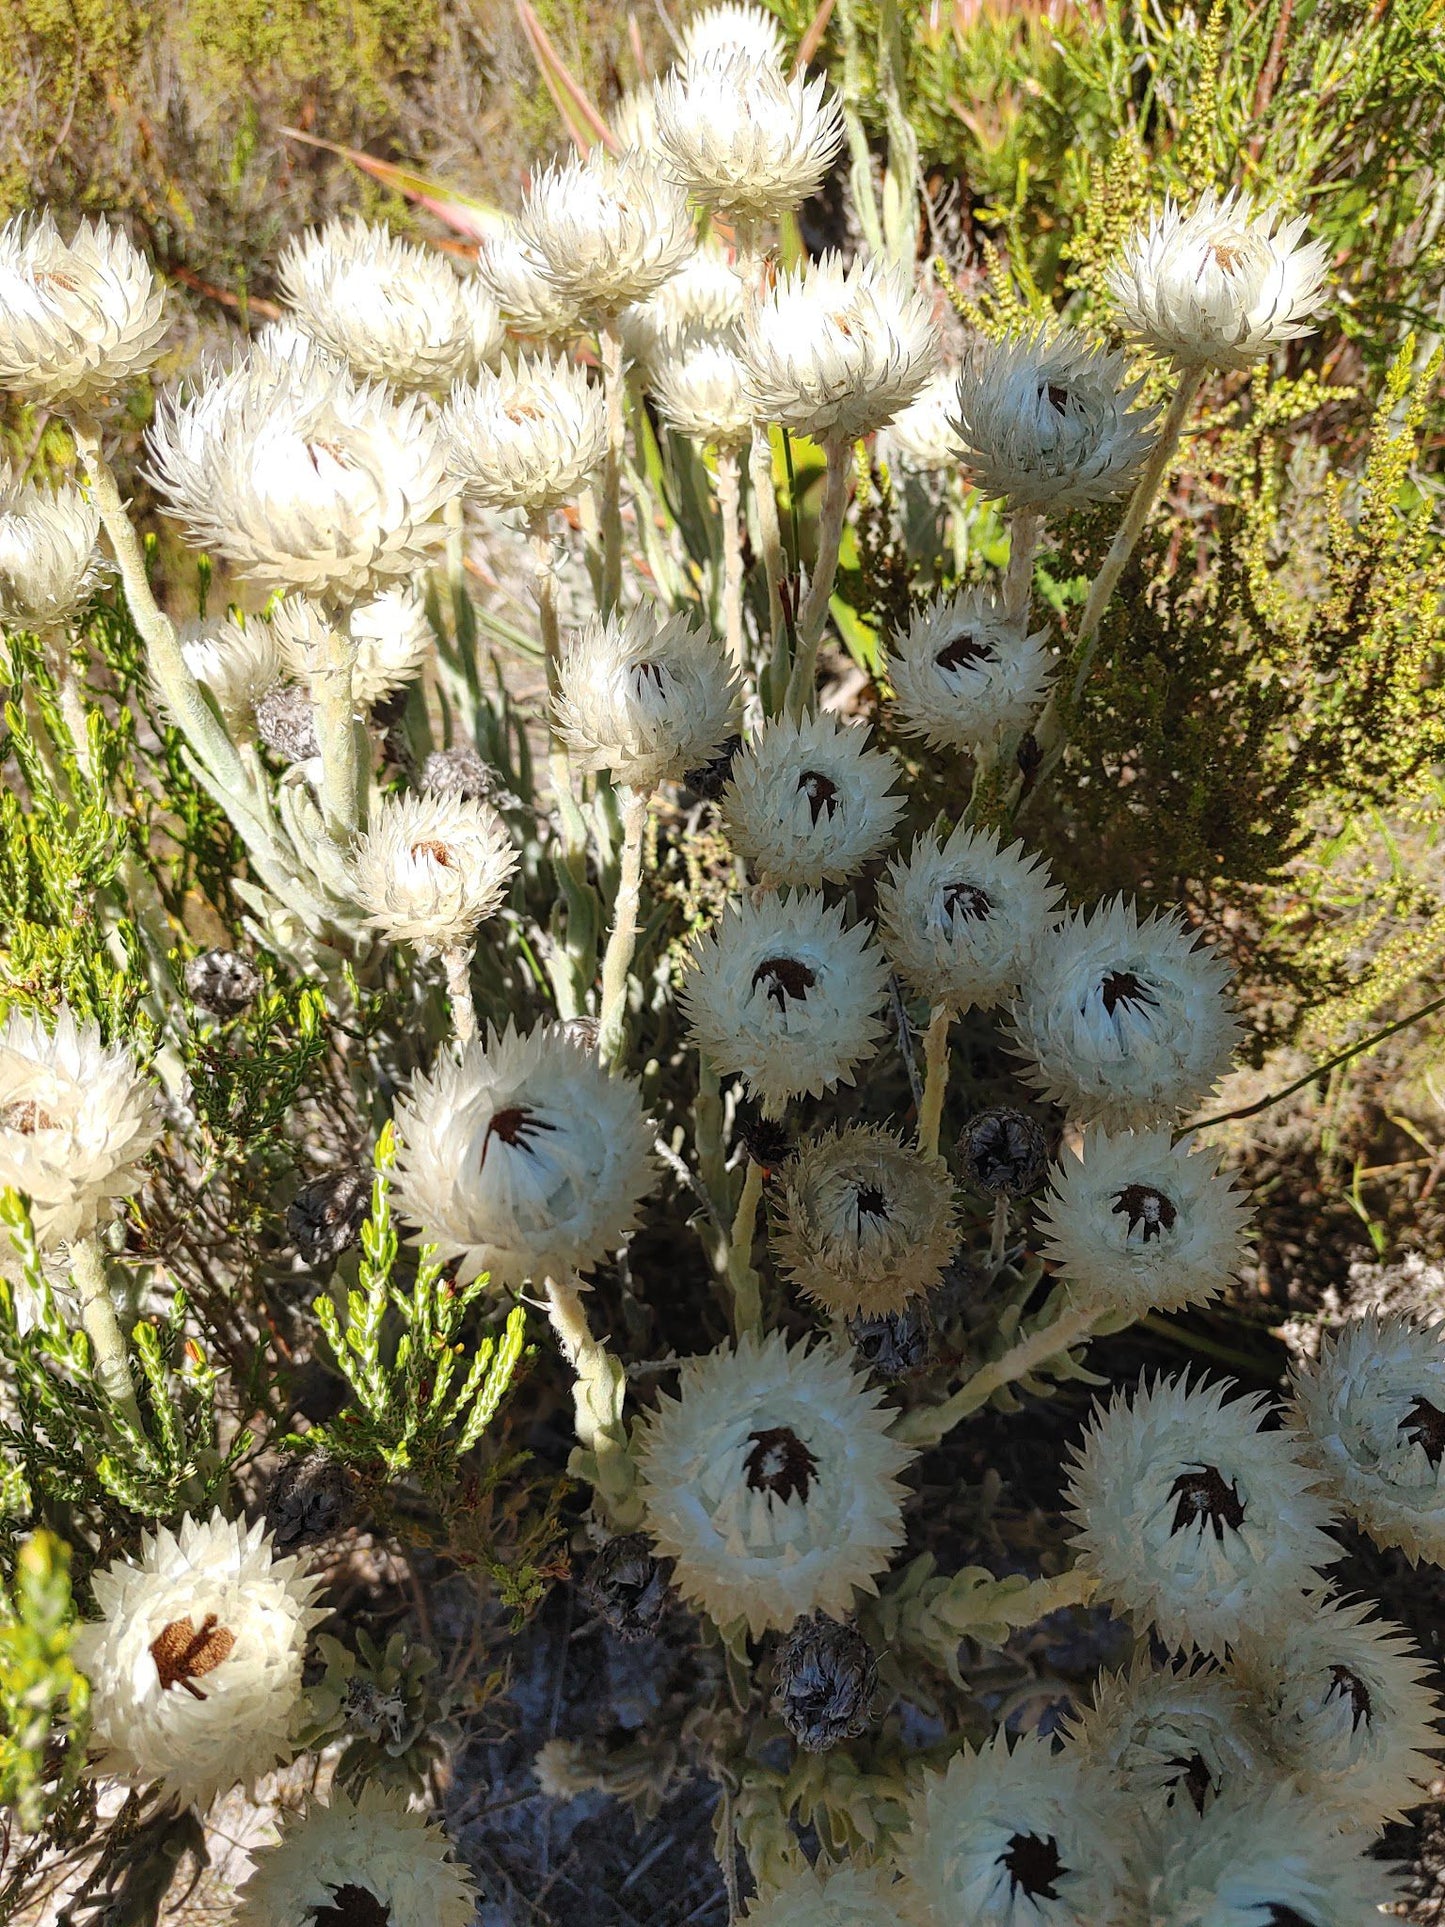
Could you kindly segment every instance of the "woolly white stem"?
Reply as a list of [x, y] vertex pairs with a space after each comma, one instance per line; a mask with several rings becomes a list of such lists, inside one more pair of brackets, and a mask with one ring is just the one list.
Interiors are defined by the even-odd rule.
[[528, 521], [532, 563], [532, 592], [538, 608], [540, 638], [543, 650], [548, 693], [548, 773], [562, 829], [564, 850], [570, 859], [586, 849], [587, 831], [574, 795], [570, 760], [556, 729], [554, 708], [558, 693], [560, 670], [560, 632], [548, 510], [533, 510]]
[[743, 1185], [732, 1228], [728, 1253], [727, 1274], [732, 1297], [732, 1312], [735, 1337], [758, 1331], [761, 1325], [761, 1304], [759, 1278], [750, 1261], [763, 1185], [763, 1166], [749, 1157]]
[[311, 681], [322, 767], [320, 794], [322, 812], [328, 834], [341, 848], [349, 845], [361, 821], [361, 772], [353, 690], [353, 673], [356, 649], [348, 633], [328, 615], [325, 622], [325, 663]]
[[442, 952], [442, 958], [458, 1043], [465, 1045], [476, 1037], [478, 1028], [470, 975], [474, 947], [467, 945], [456, 945]]
[[769, 631], [775, 655], [783, 628], [783, 612], [780, 586], [783, 572], [782, 542], [776, 491], [774, 486], [771, 442], [766, 425], [756, 425], [753, 431], [749, 454], [749, 477], [756, 506], [761, 552], [768, 597]]
[[723, 599], [724, 634], [729, 655], [741, 677], [747, 670], [743, 617], [742, 590], [743, 573], [741, 511], [740, 468], [737, 450], [731, 447], [719, 447], [717, 454], [716, 484], [718, 505], [722, 524], [723, 558]]
[[919, 1407], [904, 1415], [893, 1429], [893, 1435], [904, 1442], [924, 1448], [937, 1444], [955, 1425], [981, 1407], [994, 1392], [1024, 1376], [1088, 1337], [1096, 1315], [1094, 1311], [1068, 1311], [1048, 1326], [1021, 1339], [997, 1359], [983, 1366], [941, 1405]]
[[636, 1470], [629, 1453], [623, 1417], [626, 1375], [620, 1360], [592, 1336], [580, 1290], [571, 1276], [544, 1279], [548, 1315], [564, 1355], [576, 1376], [574, 1388], [574, 1423], [581, 1455], [580, 1475], [588, 1478], [618, 1530], [630, 1530], [640, 1522], [641, 1511], [636, 1490]]
[[603, 1064], [612, 1066], [620, 1055], [626, 1010], [629, 969], [635, 952], [645, 830], [649, 798], [648, 792], [628, 788], [622, 792], [622, 840], [618, 886], [611, 928], [603, 960], [598, 1041], [599, 1056]]
[[923, 1155], [937, 1156], [942, 1114], [949, 1073], [949, 1036], [951, 1013], [948, 1005], [940, 1004], [933, 1007], [925, 1036], [925, 1083], [918, 1124], [918, 1146]]
[[1011, 622], [1026, 618], [1032, 598], [1033, 566], [1044, 524], [1043, 514], [1035, 510], [1021, 509], [1014, 512], [1010, 519], [1010, 547], [1003, 588], [1004, 613]]
[[851, 442], [834, 438], [826, 444], [826, 471], [824, 499], [820, 513], [816, 562], [799, 615], [797, 629], [797, 650], [788, 687], [787, 704], [789, 715], [802, 716], [811, 704], [818, 648], [826, 622], [834, 583], [851, 488], [853, 459]]
[[620, 600], [622, 563], [621, 480], [625, 443], [623, 343], [615, 318], [609, 317], [600, 325], [599, 336], [607, 427], [607, 448], [603, 467], [600, 515], [602, 546], [602, 569], [599, 611], [604, 617], [612, 613]]
[[72, 1245], [70, 1255], [71, 1277], [81, 1309], [81, 1321], [93, 1349], [96, 1375], [114, 1407], [136, 1432], [144, 1434], [126, 1346], [114, 1308], [99, 1246], [93, 1237], [77, 1239]]

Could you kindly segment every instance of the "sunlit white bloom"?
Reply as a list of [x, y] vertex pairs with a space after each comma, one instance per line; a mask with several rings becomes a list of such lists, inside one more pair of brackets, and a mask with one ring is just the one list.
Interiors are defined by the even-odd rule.
[[474, 311], [464, 297], [463, 284], [444, 254], [403, 241], [383, 228], [352, 218], [337, 218], [291, 241], [278, 260], [279, 285], [298, 325], [318, 343], [346, 361], [357, 377], [419, 389], [445, 386], [472, 366]]
[[45, 1250], [88, 1236], [117, 1213], [120, 1202], [141, 1188], [143, 1162], [161, 1134], [163, 1119], [156, 1086], [138, 1067], [127, 1045], [105, 1045], [95, 1021], [77, 1022], [69, 1006], [61, 1003], [52, 1033], [38, 1017], [13, 1006], [0, 1031], [0, 1187], [16, 1189], [29, 1199], [37, 1242]]
[[0, 623], [16, 626], [63, 623], [86, 602], [104, 571], [96, 550], [100, 524], [98, 511], [77, 488], [65, 484], [52, 489], [15, 483], [5, 468], [0, 465]]
[[929, 1927], [1122, 1927], [1125, 1877], [1111, 1790], [1075, 1753], [1054, 1753], [1050, 1741], [1030, 1733], [1011, 1745], [1002, 1730], [980, 1749], [967, 1748], [954, 1755], [944, 1772], [928, 1771], [914, 1807], [912, 1827], [897, 1850], [910, 1898], [910, 1918]]
[[919, 996], [953, 1011], [998, 1005], [1014, 994], [1044, 933], [1057, 921], [1060, 892], [1041, 858], [1025, 851], [1021, 840], [1003, 848], [997, 831], [975, 831], [960, 823], [945, 841], [931, 829], [918, 836], [907, 856], [895, 858], [879, 887], [879, 936], [896, 970]]
[[326, 1805], [310, 1800], [301, 1812], [287, 1815], [279, 1842], [256, 1855], [254, 1869], [240, 1890], [235, 1927], [342, 1927], [468, 1927], [477, 1906], [473, 1881], [466, 1868], [449, 1857], [446, 1835], [423, 1814], [409, 1811], [405, 1794], [371, 1781], [353, 1798], [335, 1786]]
[[752, 1095], [770, 1116], [778, 1116], [789, 1099], [804, 1094], [817, 1096], [840, 1081], [851, 1082], [855, 1068], [875, 1050], [884, 1028], [876, 1016], [886, 992], [887, 964], [865, 926], [844, 927], [842, 905], [828, 906], [816, 892], [790, 892], [728, 905], [719, 924], [699, 942], [679, 995], [698, 1045], [721, 1073], [742, 1075]]
[[82, 221], [69, 244], [63, 241], [49, 213], [33, 218], [19, 215], [0, 228], [0, 386], [37, 403], [72, 403], [90, 407], [154, 362], [166, 325], [163, 294], [150, 266], [121, 229], [106, 222]]
[[766, 720], [733, 760], [731, 778], [719, 802], [729, 840], [755, 877], [775, 885], [816, 886], [852, 876], [888, 846], [905, 802], [891, 787], [900, 772], [889, 753], [870, 747], [868, 728], [848, 725], [827, 711], [796, 719], [782, 716]]
[[782, 1886], [764, 1888], [750, 1904], [743, 1919], [747, 1927], [897, 1927], [896, 1899], [891, 1878], [880, 1869], [844, 1863], [821, 1872], [809, 1866], [789, 1875]]
[[551, 165], [534, 177], [518, 220], [518, 233], [542, 272], [558, 291], [585, 311], [610, 314], [629, 303], [644, 300], [678, 268], [694, 247], [694, 228], [683, 193], [645, 154], [631, 149], [614, 158], [600, 143], [586, 156]]
[[773, 289], [751, 306], [745, 321], [741, 345], [757, 417], [822, 441], [850, 441], [884, 426], [916, 397], [935, 368], [940, 340], [927, 300], [903, 270], [862, 254], [847, 270], [834, 252], [779, 277]]
[[1230, 968], [1190, 936], [1178, 914], [1156, 912], [1141, 921], [1134, 902], [1119, 896], [1070, 915], [1038, 949], [1013, 1012], [1016, 1050], [1026, 1060], [1025, 1079], [1081, 1120], [1096, 1121], [1108, 1128], [1146, 1126], [1172, 1120], [1204, 1099], [1230, 1067], [1240, 1030], [1226, 996]]
[[708, 337], [726, 337], [732, 346], [730, 330], [743, 316], [747, 288], [733, 261], [720, 245], [711, 240], [695, 248], [681, 265], [647, 300], [622, 308], [616, 320], [629, 358], [651, 373], [656, 357]]
[[1200, 1813], [1219, 1796], [1269, 1780], [1272, 1773], [1264, 1737], [1252, 1713], [1249, 1697], [1237, 1678], [1207, 1662], [1155, 1669], [1145, 1656], [1124, 1673], [1101, 1672], [1095, 1680], [1093, 1705], [1082, 1715], [1072, 1739], [1082, 1752], [1114, 1782], [1130, 1807], [1156, 1821], [1176, 1806]]
[[1323, 1339], [1317, 1359], [1301, 1361], [1295, 1370], [1291, 1422], [1306, 1458], [1318, 1467], [1329, 1489], [1360, 1527], [1381, 1547], [1398, 1547], [1413, 1561], [1445, 1562], [1445, 1330], [1396, 1315], [1372, 1311]]
[[581, 324], [579, 303], [564, 294], [542, 273], [537, 260], [512, 225], [488, 236], [479, 251], [476, 266], [477, 279], [496, 303], [504, 320], [516, 333], [544, 341], [561, 341], [579, 331]]
[[1010, 620], [998, 599], [980, 586], [970, 586], [928, 602], [890, 643], [887, 674], [895, 693], [895, 711], [900, 728], [935, 747], [975, 751], [1029, 727], [1045, 700], [1054, 663], [1045, 629], [1030, 634], [1026, 618]]
[[611, 128], [620, 148], [650, 153], [657, 148], [655, 89], [651, 84], [628, 89], [619, 98], [611, 114]]
[[376, 805], [352, 858], [353, 888], [368, 925], [392, 940], [412, 943], [423, 958], [471, 942], [480, 923], [495, 912], [504, 900], [518, 861], [504, 822], [487, 804], [468, 798], [426, 794], [383, 797]]
[[1154, 410], [1138, 405], [1144, 382], [1127, 380], [1124, 354], [1092, 348], [1072, 330], [977, 343], [958, 372], [954, 427], [963, 446], [963, 469], [982, 495], [1005, 498], [1013, 508], [1068, 510], [1116, 497], [1131, 487], [1154, 442]]
[[1332, 1813], [1342, 1829], [1378, 1829], [1417, 1803], [1440, 1769], [1429, 1753], [1439, 1744], [1435, 1723], [1441, 1704], [1425, 1684], [1428, 1668], [1401, 1628], [1374, 1618], [1368, 1605], [1331, 1601], [1269, 1638], [1246, 1643], [1241, 1676], [1255, 1694], [1272, 1748], [1304, 1794]]
[[455, 489], [446, 472], [446, 447], [439, 425], [421, 397], [392, 398], [382, 386], [360, 386], [323, 353], [281, 361], [254, 350], [238, 366], [213, 376], [191, 401], [164, 401], [149, 434], [154, 484], [168, 513], [180, 521], [190, 541], [227, 560], [239, 575], [266, 586], [303, 589], [313, 596], [354, 597], [421, 570], [445, 536], [443, 510]]
[[497, 1285], [518, 1286], [527, 1279], [585, 1269], [619, 1244], [636, 1221], [640, 1201], [655, 1182], [650, 1160], [653, 1137], [636, 1083], [604, 1071], [591, 1049], [560, 1026], [543, 1025], [522, 1036], [509, 1027], [438, 1059], [431, 1076], [419, 1076], [397, 1107], [399, 1137], [396, 1188], [398, 1206], [447, 1257], [460, 1256], [463, 1281], [487, 1271]]
[[1202, 1818], [1176, 1804], [1159, 1841], [1146, 1837], [1140, 1870], [1149, 1927], [1374, 1927], [1395, 1892], [1387, 1864], [1371, 1856], [1364, 1842], [1338, 1831], [1331, 1816], [1287, 1787], [1247, 1787], [1217, 1801]]
[[1324, 299], [1328, 254], [1322, 243], [1301, 241], [1307, 224], [1303, 217], [1286, 221], [1278, 206], [1255, 208], [1249, 196], [1232, 191], [1222, 199], [1209, 191], [1187, 212], [1171, 199], [1147, 225], [1135, 230], [1107, 280], [1128, 329], [1137, 339], [1182, 366], [1245, 370], [1279, 345], [1310, 333]]
[[472, 275], [461, 282], [461, 295], [467, 323], [468, 356], [466, 365], [468, 372], [475, 372], [481, 368], [495, 364], [500, 357], [507, 340], [507, 326], [499, 305], [489, 286], [483, 283], [478, 275]]
[[1206, 1301], [1225, 1286], [1244, 1260], [1249, 1206], [1218, 1168], [1218, 1153], [1173, 1143], [1167, 1128], [1111, 1134], [1093, 1128], [1084, 1135], [1082, 1154], [1066, 1148], [1052, 1174], [1052, 1187], [1041, 1216], [1045, 1255], [1056, 1264], [1075, 1304], [1127, 1312], [1132, 1318]]
[[905, 468], [926, 472], [956, 469], [963, 459], [963, 446], [952, 419], [957, 407], [958, 369], [949, 367], [936, 370], [910, 404], [895, 415], [885, 432], [887, 449]]
[[1249, 1634], [1263, 1637], [1309, 1610], [1303, 1589], [1318, 1583], [1315, 1569], [1339, 1557], [1339, 1548], [1323, 1529], [1332, 1512], [1287, 1432], [1261, 1430], [1264, 1396], [1255, 1394], [1224, 1403], [1229, 1381], [1196, 1385], [1161, 1378], [1098, 1408], [1076, 1456], [1068, 1496], [1080, 1562], [1096, 1580], [1104, 1597], [1159, 1633], [1168, 1645], [1219, 1653]]
[[937, 1285], [957, 1243], [953, 1187], [946, 1167], [878, 1126], [854, 1125], [808, 1141], [788, 1168], [781, 1220], [772, 1243], [780, 1267], [796, 1288], [834, 1314], [875, 1316], [894, 1311]]
[[774, 60], [759, 60], [733, 51], [690, 57], [657, 85], [655, 100], [657, 141], [677, 179], [697, 201], [731, 223], [778, 219], [817, 190], [841, 147], [844, 135], [841, 100], [823, 76], [784, 76]]
[[706, 61], [717, 56], [740, 57], [756, 63], [780, 65], [785, 53], [784, 37], [778, 20], [760, 7], [741, 0], [722, 0], [722, 4], [707, 7], [694, 14], [682, 28], [680, 55], [681, 63]]
[[244, 621], [230, 615], [218, 620], [194, 620], [179, 626], [182, 654], [192, 674], [214, 700], [229, 731], [240, 741], [256, 735], [255, 707], [281, 676], [282, 662], [274, 630], [266, 619], [253, 616]]
[[433, 651], [435, 639], [423, 597], [411, 585], [398, 585], [352, 607], [348, 619], [349, 634], [355, 649], [352, 677], [353, 698], [360, 707], [373, 707], [417, 677]]
[[164, 1527], [143, 1539], [139, 1559], [119, 1558], [91, 1580], [100, 1619], [77, 1628], [71, 1654], [91, 1683], [92, 1743], [101, 1750], [96, 1770], [138, 1787], [160, 1780], [166, 1794], [204, 1809], [216, 1794], [253, 1779], [293, 1754], [292, 1724], [301, 1693], [307, 1633], [325, 1614], [311, 1605], [321, 1581], [304, 1575], [296, 1558], [276, 1558], [263, 1526], [227, 1521], [218, 1510], [206, 1521], [184, 1516], [177, 1534]]
[[674, 1584], [721, 1627], [745, 1620], [750, 1634], [789, 1629], [798, 1617], [818, 1610], [842, 1617], [852, 1609], [855, 1591], [876, 1592], [875, 1579], [903, 1538], [899, 1475], [913, 1455], [887, 1435], [892, 1413], [881, 1405], [881, 1392], [852, 1370], [846, 1357], [830, 1343], [790, 1346], [778, 1332], [683, 1361], [676, 1398], [663, 1393], [636, 1446], [648, 1529], [661, 1553], [676, 1560]]
[[733, 341], [715, 336], [682, 341], [655, 354], [650, 365], [649, 386], [668, 426], [705, 444], [737, 449], [750, 439], [754, 414], [746, 383], [746, 368]]
[[562, 359], [522, 356], [496, 370], [482, 370], [474, 382], [454, 387], [443, 417], [453, 471], [466, 495], [486, 506], [540, 511], [559, 506], [575, 497], [603, 462], [607, 443], [606, 412], [601, 390], [588, 382], [584, 368]]

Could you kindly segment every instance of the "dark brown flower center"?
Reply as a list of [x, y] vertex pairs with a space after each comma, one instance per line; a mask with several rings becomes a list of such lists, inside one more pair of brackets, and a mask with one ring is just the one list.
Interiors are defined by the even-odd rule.
[[1144, 1244], [1174, 1228], [1177, 1218], [1177, 1208], [1167, 1196], [1156, 1188], [1148, 1185], [1131, 1184], [1115, 1195], [1111, 1214], [1126, 1216], [1129, 1234], [1133, 1235], [1142, 1227]]
[[442, 867], [448, 868], [452, 867], [454, 860], [452, 852], [447, 845], [439, 841], [428, 839], [412, 844], [410, 853], [414, 858], [427, 857]]
[[1041, 1898], [1052, 1901], [1058, 1898], [1056, 1883], [1066, 1872], [1055, 1837], [1019, 1832], [1012, 1836], [998, 1861], [1009, 1873], [1013, 1889], [1022, 1891], [1032, 1898]]
[[962, 629], [935, 656], [936, 665], [945, 670], [971, 667], [980, 662], [993, 662], [998, 659], [995, 649], [969, 629]]
[[1438, 1469], [1445, 1454], [1445, 1412], [1420, 1395], [1412, 1403], [1400, 1429], [1423, 1449], [1431, 1465]]
[[1197, 1751], [1188, 1756], [1173, 1759], [1167, 1764], [1179, 1770], [1168, 1784], [1186, 1791], [1198, 1813], [1203, 1813], [1206, 1800], [1214, 1788], [1214, 1782], [1201, 1753]]
[[1058, 383], [1047, 383], [1042, 391], [1044, 396], [1056, 413], [1064, 414], [1070, 399], [1070, 391], [1065, 385]]
[[806, 1500], [817, 1464], [816, 1457], [789, 1427], [772, 1427], [749, 1434], [751, 1448], [744, 1461], [747, 1481], [753, 1491], [770, 1491], [786, 1501], [796, 1495]]
[[484, 1135], [479, 1163], [484, 1167], [491, 1140], [495, 1137], [508, 1146], [531, 1150], [530, 1138], [539, 1133], [556, 1128], [526, 1107], [514, 1106], [501, 1109], [492, 1115]]
[[1357, 1730], [1362, 1721], [1368, 1723], [1372, 1715], [1372, 1699], [1366, 1684], [1350, 1669], [1342, 1664], [1330, 1668], [1331, 1682], [1327, 1698], [1338, 1697], [1350, 1703], [1352, 1731]]
[[329, 1889], [333, 1898], [330, 1905], [312, 1908], [309, 1917], [316, 1927], [390, 1927], [391, 1909], [368, 1889], [354, 1883], [345, 1883]]
[[776, 1003], [780, 1009], [785, 1009], [789, 998], [804, 999], [817, 980], [815, 972], [806, 964], [796, 958], [778, 957], [766, 959], [756, 968], [752, 980], [752, 988], [764, 987], [766, 995]]
[[830, 821], [836, 814], [839, 806], [837, 785], [829, 778], [820, 772], [809, 770], [803, 772], [798, 781], [797, 790], [808, 799], [812, 822], [816, 825], [825, 811]]
[[864, 1183], [855, 1187], [855, 1206], [860, 1220], [865, 1215], [873, 1218], [886, 1220], [890, 1216], [886, 1195], [880, 1187], [874, 1184]]
[[33, 1098], [16, 1102], [6, 1107], [3, 1113], [3, 1122], [5, 1127], [25, 1135], [32, 1135], [38, 1132], [57, 1128], [56, 1120]]
[[959, 917], [966, 921], [983, 921], [990, 915], [993, 907], [992, 899], [980, 885], [966, 881], [957, 881], [946, 886], [943, 893], [943, 906], [949, 917]]
[[1318, 1923], [1308, 1918], [1293, 1907], [1283, 1903], [1265, 1903], [1265, 1910], [1261, 1917], [1262, 1927], [1318, 1927]]
[[1112, 1017], [1120, 1004], [1130, 1007], [1157, 1007], [1157, 999], [1146, 984], [1132, 972], [1114, 969], [1101, 980], [1100, 991], [1106, 1012]]
[[180, 1684], [195, 1699], [203, 1700], [207, 1697], [193, 1683], [194, 1679], [205, 1675], [223, 1662], [234, 1648], [235, 1636], [230, 1630], [219, 1625], [216, 1613], [205, 1616], [198, 1630], [188, 1616], [168, 1623], [149, 1647], [163, 1691]]
[[643, 660], [633, 666], [632, 674], [638, 695], [644, 694], [648, 685], [658, 692], [662, 692], [665, 686], [664, 672], [660, 665], [650, 660]]
[[1246, 1511], [1233, 1482], [1227, 1484], [1217, 1467], [1207, 1465], [1180, 1475], [1171, 1487], [1170, 1496], [1178, 1501], [1171, 1531], [1177, 1532], [1196, 1523], [1208, 1522], [1217, 1540], [1223, 1540], [1225, 1526], [1237, 1530], [1243, 1522]]

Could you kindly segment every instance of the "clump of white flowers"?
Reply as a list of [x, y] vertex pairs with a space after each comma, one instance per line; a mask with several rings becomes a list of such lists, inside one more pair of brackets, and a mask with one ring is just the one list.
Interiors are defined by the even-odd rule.
[[356, 896], [369, 925], [391, 940], [411, 943], [423, 958], [471, 941], [480, 923], [496, 911], [504, 899], [518, 861], [506, 826], [490, 806], [472, 799], [421, 794], [382, 799], [358, 843], [352, 862]]
[[973, 586], [936, 597], [914, 616], [907, 629], [890, 640], [887, 671], [894, 693], [894, 711], [899, 727], [935, 747], [971, 751], [992, 750], [1005, 736], [1028, 729], [1046, 699], [1054, 665], [1046, 630], [1029, 631], [1027, 617], [1012, 618], [989, 590]]
[[148, 262], [117, 225], [82, 220], [70, 242], [64, 241], [48, 212], [35, 219], [19, 215], [0, 229], [0, 386], [36, 403], [93, 406], [155, 362], [166, 327], [163, 293]]
[[775, 886], [817, 887], [826, 881], [842, 882], [884, 851], [903, 809], [905, 800], [891, 788], [898, 778], [898, 767], [887, 753], [870, 747], [868, 730], [849, 726], [825, 711], [797, 719], [781, 716], [767, 720], [733, 760], [731, 778], [720, 800], [720, 812], [731, 843], [758, 879]]
[[79, 610], [104, 574], [96, 549], [100, 526], [98, 512], [76, 487], [64, 485], [51, 489], [16, 483], [7, 469], [0, 465], [0, 622], [44, 627], [65, 621]]

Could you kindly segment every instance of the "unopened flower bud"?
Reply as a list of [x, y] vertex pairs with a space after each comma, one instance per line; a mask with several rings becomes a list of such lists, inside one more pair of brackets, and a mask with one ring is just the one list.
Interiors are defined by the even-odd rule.
[[257, 702], [255, 710], [256, 731], [262, 742], [278, 756], [292, 764], [305, 762], [320, 756], [320, 745], [313, 706], [307, 694], [295, 684], [276, 682]]
[[499, 787], [498, 775], [471, 745], [459, 744], [450, 748], [429, 753], [422, 764], [418, 786], [422, 791], [440, 795], [479, 800], [492, 800]]
[[1025, 1113], [1007, 1106], [976, 1113], [959, 1135], [957, 1146], [960, 1174], [966, 1183], [993, 1196], [1020, 1197], [1037, 1188], [1048, 1167], [1047, 1139], [1039, 1122]]
[[785, 1123], [762, 1116], [752, 1106], [739, 1113], [735, 1128], [737, 1140], [749, 1159], [770, 1171], [787, 1161], [794, 1148], [792, 1132]]
[[874, 1377], [888, 1383], [896, 1383], [923, 1370], [929, 1361], [933, 1335], [933, 1323], [925, 1299], [914, 1299], [900, 1309], [876, 1315], [858, 1314], [847, 1321], [847, 1333], [857, 1358]]
[[184, 971], [185, 990], [197, 1009], [219, 1021], [239, 1016], [251, 1005], [262, 989], [262, 977], [254, 962], [239, 953], [222, 949], [211, 949], [188, 961]]
[[776, 1704], [787, 1727], [803, 1750], [820, 1753], [861, 1733], [870, 1721], [872, 1699], [878, 1684], [878, 1666], [870, 1647], [857, 1629], [819, 1612], [798, 1621], [780, 1647], [775, 1664]]
[[328, 1173], [304, 1185], [287, 1209], [287, 1231], [299, 1254], [310, 1267], [320, 1268], [333, 1262], [355, 1243], [369, 1210], [371, 1188], [368, 1174], [360, 1170], [347, 1169]]
[[735, 733], [727, 738], [718, 751], [707, 763], [685, 772], [682, 780], [685, 787], [698, 797], [710, 801], [718, 801], [731, 775], [733, 761], [742, 746], [742, 736]]
[[343, 1529], [355, 1514], [360, 1488], [355, 1473], [346, 1465], [320, 1450], [288, 1457], [273, 1477], [265, 1498], [264, 1520], [278, 1547], [289, 1550], [321, 1540]]
[[651, 1635], [658, 1627], [668, 1600], [672, 1561], [657, 1559], [646, 1534], [638, 1532], [615, 1536], [600, 1551], [590, 1565], [581, 1587], [586, 1602], [613, 1632], [626, 1641], [636, 1641]]

